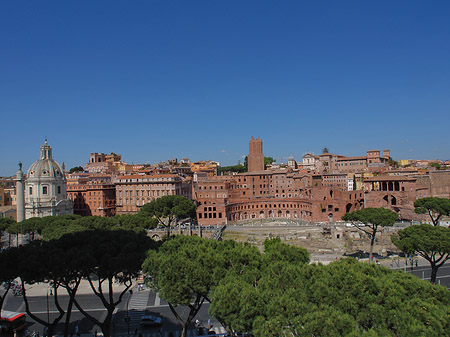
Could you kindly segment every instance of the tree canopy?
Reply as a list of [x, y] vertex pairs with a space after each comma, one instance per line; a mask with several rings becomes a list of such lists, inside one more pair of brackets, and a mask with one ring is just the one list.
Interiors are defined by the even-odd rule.
[[224, 173], [231, 172], [239, 173], [243, 173], [247, 171], [247, 170], [244, 165], [234, 165], [232, 166], [228, 166], [218, 167], [217, 170], [217, 174], [220, 175]]
[[[393, 226], [398, 217], [397, 213], [385, 208], [366, 208], [349, 213], [345, 214], [341, 220], [353, 222], [356, 227], [360, 230], [366, 233], [370, 238], [370, 247], [369, 258], [372, 262], [373, 258], [373, 248], [375, 241], [376, 234], [379, 227]], [[358, 224], [362, 223], [363, 225]]]
[[194, 202], [182, 196], [173, 195], [169, 196], [164, 196], [156, 199], [144, 205], [140, 210], [139, 215], [149, 217], [155, 217], [161, 225], [167, 228], [167, 237], [169, 237], [171, 225], [179, 219], [188, 218], [195, 219], [196, 215], [196, 207]]
[[427, 224], [422, 224], [420, 225], [413, 225], [399, 231], [396, 235], [392, 235], [391, 241], [401, 250], [407, 254], [417, 253], [429, 262], [431, 266], [431, 282], [435, 284], [438, 270], [450, 257], [450, 229], [448, 228], [437, 226], [437, 227]]
[[264, 157], [264, 168], [267, 168], [267, 166], [272, 164], [273, 163], [277, 161], [272, 157]]
[[437, 226], [439, 224], [439, 220], [444, 216], [450, 216], [450, 199], [434, 197], [427, 197], [425, 198], [417, 199], [414, 204], [416, 214], [428, 214], [433, 222], [433, 225]]
[[294, 264], [298, 264], [309, 263], [310, 260], [308, 251], [301, 247], [297, 247], [289, 245], [282, 243], [280, 238], [275, 238], [271, 239], [266, 239], [264, 243], [264, 256], [272, 262], [280, 261], [284, 261], [289, 262]]
[[[37, 240], [22, 246], [9, 248], [0, 252], [0, 277], [5, 281], [12, 278], [20, 277], [24, 291], [23, 295], [26, 311], [31, 318], [48, 327], [49, 334], [52, 335], [54, 330], [65, 314], [65, 337], [69, 334], [70, 317], [73, 305], [101, 328], [104, 336], [109, 336], [113, 312], [122, 300], [123, 296], [132, 285], [132, 281], [139, 273], [148, 249], [156, 247], [156, 243], [144, 234], [133, 231], [96, 229], [86, 230], [64, 234], [57, 238], [49, 240]], [[58, 311], [49, 322], [41, 319], [31, 311], [28, 301], [26, 287], [36, 282], [48, 283], [52, 288], [53, 294], [52, 298]], [[76, 295], [79, 284], [84, 277], [87, 281], [93, 293], [99, 298], [101, 303], [105, 306], [106, 312], [101, 321], [96, 319], [87, 312], [77, 301]], [[69, 296], [69, 301], [60, 301], [60, 294], [58, 290], [63, 288]], [[115, 287], [112, 287], [116, 281], [124, 285], [119, 292], [119, 296], [114, 296]]]
[[[148, 255], [143, 265], [143, 271], [150, 276], [151, 283], [151, 287], [158, 292], [160, 297], [168, 301], [170, 309], [177, 319], [182, 327], [182, 336], [185, 337], [187, 332], [187, 328], [201, 307], [204, 301], [208, 298], [211, 288], [215, 285], [218, 265], [218, 241], [202, 239], [196, 236], [186, 236], [178, 235], [164, 242], [158, 251], [149, 251]], [[187, 317], [183, 317], [175, 308], [180, 305], [190, 308]]]
[[450, 312], [450, 292], [442, 286], [436, 286], [400, 271], [395, 272], [377, 265], [359, 262], [349, 257], [327, 265], [294, 264], [287, 262], [270, 263], [251, 278], [238, 275], [223, 278], [213, 292], [210, 312], [238, 332], [250, 332], [256, 337], [302, 336], [439, 336], [446, 335], [450, 324], [447, 318]]
[[84, 172], [84, 168], [80, 166], [76, 166], [78, 167], [72, 167], [69, 171], [69, 173]]

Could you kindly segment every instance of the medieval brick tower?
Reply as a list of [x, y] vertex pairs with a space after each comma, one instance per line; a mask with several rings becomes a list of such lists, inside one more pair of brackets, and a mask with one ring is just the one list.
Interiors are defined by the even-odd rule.
[[262, 141], [259, 137], [255, 140], [253, 136], [252, 137], [249, 143], [248, 167], [248, 172], [263, 171], [264, 169], [264, 156], [262, 150]]

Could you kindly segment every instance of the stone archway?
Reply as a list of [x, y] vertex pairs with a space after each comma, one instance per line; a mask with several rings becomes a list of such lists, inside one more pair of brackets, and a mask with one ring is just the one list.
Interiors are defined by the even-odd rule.
[[346, 213], [350, 213], [353, 205], [350, 203], [349, 202], [346, 206]]
[[159, 234], [154, 234], [150, 237], [155, 241], [161, 241], [162, 239]]

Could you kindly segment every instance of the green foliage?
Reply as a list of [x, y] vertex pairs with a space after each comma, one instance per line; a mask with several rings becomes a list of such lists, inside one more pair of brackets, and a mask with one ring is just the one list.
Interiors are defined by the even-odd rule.
[[[367, 208], [359, 210], [350, 213], [346, 213], [341, 220], [353, 222], [358, 229], [366, 233], [371, 238], [370, 244], [369, 260], [373, 260], [373, 248], [377, 231], [379, 226], [385, 227], [386, 226], [393, 226], [398, 217], [397, 213], [385, 208]], [[362, 227], [359, 223], [365, 224]]]
[[[52, 285], [55, 296], [52, 297], [59, 312], [59, 316], [50, 324], [32, 314], [26, 301], [27, 313], [36, 321], [53, 329], [65, 314], [70, 318], [69, 313], [73, 304], [88, 318], [101, 327], [104, 336], [110, 336], [111, 321], [114, 310], [119, 304], [124, 294], [132, 286], [132, 279], [136, 277], [140, 271], [147, 250], [157, 245], [145, 235], [136, 233], [134, 231], [90, 229], [79, 224], [71, 223], [70, 226], [82, 226], [82, 230], [65, 234], [54, 235], [56, 239], [35, 241], [15, 249], [10, 248], [4, 252], [16, 251], [20, 259], [16, 259], [16, 264], [11, 267], [11, 271], [29, 284], [37, 282], [46, 282]], [[76, 292], [82, 278], [87, 278], [93, 292], [105, 307], [106, 311], [103, 322], [89, 315], [77, 301]], [[70, 299], [65, 311], [58, 301], [57, 290], [62, 287], [66, 290]], [[125, 285], [120, 291], [119, 296], [114, 296], [115, 288], [113, 284], [116, 280]], [[61, 232], [63, 231], [61, 222], [53, 221], [50, 226], [58, 227]], [[66, 319], [66, 335], [68, 335], [68, 322]], [[3, 251], [0, 255], [0, 267], [2, 263]]]
[[57, 239], [66, 234], [92, 230], [131, 230], [137, 233], [145, 234], [147, 229], [151, 229], [157, 226], [158, 220], [141, 214], [133, 215], [121, 215], [109, 218], [96, 216], [65, 215], [55, 216], [50, 216], [42, 218], [32, 218], [25, 220], [20, 224], [14, 222], [5, 229], [10, 233], [15, 234], [22, 232], [26, 233], [31, 233], [36, 232], [40, 234], [44, 240], [50, 240]]
[[235, 166], [230, 166], [218, 167], [217, 170], [217, 174], [220, 175], [227, 173], [243, 173], [247, 171], [247, 169], [242, 165], [233, 165]]
[[12, 225], [16, 224], [16, 221], [12, 219], [8, 218], [0, 218], [0, 232], [6, 231], [8, 227], [12, 226]]
[[[325, 266], [321, 265], [297, 265], [287, 262], [279, 262], [271, 263], [262, 270], [258, 277], [250, 281], [238, 276], [224, 278], [214, 290], [210, 312], [215, 314], [220, 321], [224, 321], [236, 331], [250, 331], [257, 337], [300, 336], [445, 336], [450, 326], [448, 319], [450, 312], [450, 292], [442, 286], [436, 286], [400, 271], [395, 272], [373, 264], [361, 263], [353, 259], [343, 259]], [[251, 304], [241, 311], [246, 302]], [[252, 314], [246, 316], [247, 309]], [[226, 309], [216, 308], [220, 305]]]
[[[168, 301], [171, 310], [183, 328], [182, 336], [186, 334], [187, 328], [200, 309], [204, 301], [208, 299], [210, 291], [217, 283], [219, 278], [223, 275], [225, 270], [224, 265], [226, 261], [221, 254], [224, 246], [220, 241], [203, 239], [196, 236], [187, 236], [179, 235], [165, 241], [161, 246], [158, 251], [149, 251], [146, 259], [143, 265], [143, 271], [150, 276], [151, 287], [157, 291], [160, 297]], [[180, 305], [189, 307], [188, 317], [182, 318], [180, 313], [175, 308]]]
[[194, 202], [182, 196], [173, 195], [171, 196], [164, 196], [144, 205], [137, 215], [150, 218], [155, 217], [161, 225], [167, 228], [167, 237], [169, 237], [171, 225], [179, 219], [189, 218], [194, 219], [196, 218], [196, 207]]
[[414, 204], [416, 214], [428, 214], [430, 217], [434, 225], [437, 226], [441, 217], [444, 216], [450, 216], [450, 199], [434, 197], [427, 197], [425, 198], [417, 199]]
[[388, 209], [384, 208], [366, 208], [345, 214], [342, 218], [342, 220], [347, 221], [357, 221], [367, 225], [371, 224], [379, 226], [393, 226], [395, 222], [398, 218], [398, 215], [394, 212]]
[[277, 161], [272, 157], [264, 157], [264, 167], [267, 168], [267, 166], [272, 164], [273, 163]]
[[152, 286], [160, 292], [160, 296], [174, 305], [189, 305], [194, 298], [199, 294], [206, 297], [214, 281], [214, 270], [217, 266], [215, 257], [218, 241], [202, 239], [196, 236], [185, 236], [179, 235], [163, 243], [158, 251], [149, 251], [148, 255], [143, 265], [143, 270], [152, 278]]
[[310, 260], [308, 251], [301, 247], [296, 247], [281, 242], [281, 240], [278, 236], [278, 238], [266, 239], [264, 243], [264, 254], [267, 259], [272, 262], [281, 261], [297, 264], [309, 263]]
[[388, 162], [389, 166], [390, 166], [398, 168], [399, 166], [398, 162], [394, 160], [390, 157], [389, 158]]
[[431, 163], [430, 166], [436, 168], [438, 170], [442, 169], [442, 167], [440, 163], [434, 162], [435, 163]]
[[[185, 236], [179, 235], [165, 241], [157, 251], [150, 251], [143, 265], [144, 272], [150, 276], [150, 284], [152, 288], [159, 292], [160, 296], [169, 302], [169, 306], [184, 330], [195, 316], [205, 300], [209, 301], [212, 290], [223, 279], [233, 280], [238, 275], [246, 275], [241, 282], [250, 282], [259, 273], [262, 266], [262, 257], [260, 252], [254, 247], [247, 244], [241, 244], [230, 240], [222, 241], [203, 239], [196, 236]], [[247, 313], [241, 312], [239, 318], [245, 320], [246, 315], [251, 315], [251, 301], [247, 298], [240, 302], [242, 309], [246, 309]], [[222, 303], [222, 298], [216, 297], [225, 307], [220, 306], [218, 310], [222, 313], [230, 309], [229, 314], [237, 317], [230, 306], [233, 302], [227, 303], [228, 296]], [[176, 310], [177, 305], [189, 306], [189, 315], [183, 319]]]
[[450, 257], [450, 229], [448, 228], [426, 224], [419, 225], [414, 225], [398, 231], [397, 235], [392, 235], [391, 240], [399, 249], [407, 254], [417, 253], [424, 258], [430, 263], [432, 269], [431, 278], [431, 283], [436, 283], [436, 279], [438, 268], [442, 266]]
[[84, 172], [84, 168], [80, 166], [76, 166], [78, 167], [74, 167], [69, 170], [69, 173]]

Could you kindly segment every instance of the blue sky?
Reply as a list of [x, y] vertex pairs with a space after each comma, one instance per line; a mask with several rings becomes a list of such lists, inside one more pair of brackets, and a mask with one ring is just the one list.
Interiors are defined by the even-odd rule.
[[263, 138], [264, 155], [276, 158], [292, 156], [298, 161], [305, 152], [320, 153], [325, 145], [333, 153], [351, 156], [364, 155], [367, 150], [390, 148], [393, 159], [450, 159], [449, 138], [450, 114], [450, 2], [446, 1], [165, 1], [5, 1], [0, 1], [0, 101], [2, 145], [0, 152], [0, 175], [13, 175], [20, 160], [27, 169], [39, 157], [39, 148], [46, 136], [53, 147], [54, 159], [68, 168], [86, 163], [91, 152], [120, 153], [124, 161], [131, 163], [155, 163], [171, 158], [187, 157], [193, 160], [216, 160], [225, 165], [235, 164], [248, 153], [248, 142], [251, 136]]

